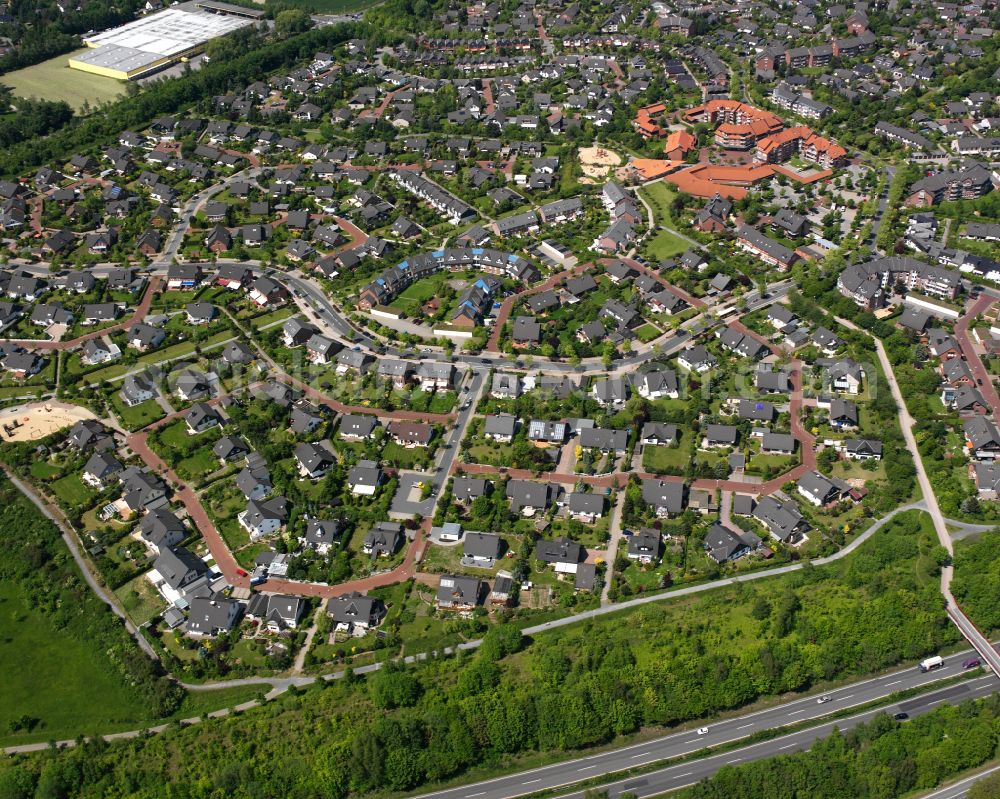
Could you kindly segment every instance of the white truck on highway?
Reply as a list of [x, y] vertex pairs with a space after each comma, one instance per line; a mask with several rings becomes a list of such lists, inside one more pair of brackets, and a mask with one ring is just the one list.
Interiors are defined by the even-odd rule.
[[921, 673], [925, 673], [941, 667], [944, 665], [944, 659], [940, 656], [934, 656], [920, 661], [919, 670]]

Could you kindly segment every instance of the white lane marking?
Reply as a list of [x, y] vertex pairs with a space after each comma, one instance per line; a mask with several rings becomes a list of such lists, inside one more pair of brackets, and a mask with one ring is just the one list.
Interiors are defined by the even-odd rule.
[[638, 753], [640, 754], [632, 755], [629, 759], [634, 759], [642, 757], [644, 757], [650, 754], [651, 753]]
[[591, 766], [586, 766], [579, 769], [577, 770], [580, 771], [580, 772], [596, 768], [598, 766], [594, 765], [589, 765]]
[[778, 748], [781, 749], [787, 749], [797, 745], [798, 743], [799, 742], [794, 742]]
[[886, 684], [886, 688], [891, 686], [902, 682], [902, 680], [895, 680], [897, 681], [890, 682]]
[[788, 715], [791, 716], [799, 714], [807, 711], [809, 709], [807, 708], [802, 708], [802, 709], [789, 712]]
[[748, 728], [754, 726], [754, 725], [755, 724], [751, 723], [738, 727], [737, 730], [740, 730]]
[[527, 785], [539, 782], [541, 781], [541, 778], [537, 778], [537, 779], [526, 781], [521, 784], [526, 785]]
[[682, 774], [676, 775], [675, 779], [676, 778], [680, 778], [689, 776], [694, 773], [692, 772], [687, 772]]
[[742, 758], [737, 758], [727, 761], [727, 763], [736, 763], [740, 762]]
[[853, 698], [854, 694], [843, 697], [839, 698], [842, 700], [847, 700]]

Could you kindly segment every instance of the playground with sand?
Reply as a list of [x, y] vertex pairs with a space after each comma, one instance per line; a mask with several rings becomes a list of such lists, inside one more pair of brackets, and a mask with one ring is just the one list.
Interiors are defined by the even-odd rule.
[[0, 410], [0, 439], [7, 441], [34, 441], [45, 437], [61, 429], [71, 426], [80, 421], [96, 419], [95, 414], [83, 407], [66, 403], [44, 401]]
[[580, 149], [578, 155], [584, 175], [592, 180], [606, 178], [612, 169], [622, 164], [622, 158], [616, 153], [600, 146], [595, 146]]

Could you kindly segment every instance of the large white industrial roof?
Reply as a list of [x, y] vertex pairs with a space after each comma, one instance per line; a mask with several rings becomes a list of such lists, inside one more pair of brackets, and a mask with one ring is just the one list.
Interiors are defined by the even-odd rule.
[[215, 14], [202, 11], [188, 11], [171, 8], [136, 20], [119, 27], [84, 37], [84, 41], [91, 47], [114, 45], [165, 55], [194, 47], [212, 38], [224, 35], [252, 23], [249, 19], [221, 14]]
[[74, 57], [72, 61], [130, 73], [178, 56], [203, 44], [210, 39], [228, 34], [237, 29], [252, 24], [252, 20], [241, 17], [195, 10], [183, 10], [179, 8], [172, 8], [143, 17], [125, 25], [85, 37], [84, 41], [94, 50]]

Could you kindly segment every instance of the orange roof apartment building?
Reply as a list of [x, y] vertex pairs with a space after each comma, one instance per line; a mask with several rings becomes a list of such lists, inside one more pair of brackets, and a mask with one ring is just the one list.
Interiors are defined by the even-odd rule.
[[766, 163], [780, 163], [786, 161], [794, 154], [798, 154], [804, 159], [820, 165], [827, 170], [842, 165], [847, 159], [847, 151], [842, 147], [815, 133], [807, 126], [796, 126], [779, 132], [765, 138], [758, 142], [755, 157], [755, 162]]
[[684, 118], [688, 123], [707, 122], [717, 125], [714, 142], [723, 149], [748, 150], [756, 146], [759, 141], [781, 131], [783, 127], [783, 120], [775, 114], [735, 100], [725, 99], [717, 99], [685, 111]]

